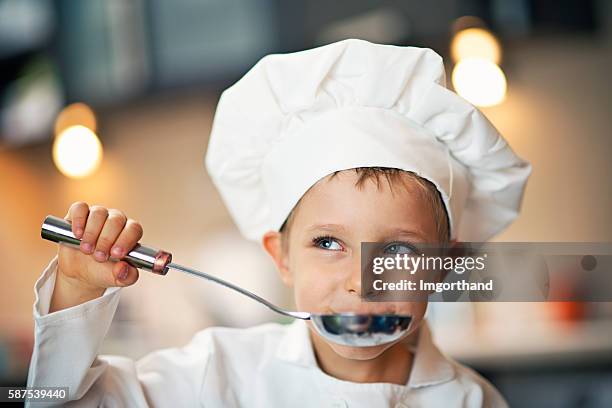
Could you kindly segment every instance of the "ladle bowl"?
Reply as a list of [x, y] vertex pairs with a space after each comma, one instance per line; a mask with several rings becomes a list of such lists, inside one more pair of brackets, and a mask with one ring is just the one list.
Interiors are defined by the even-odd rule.
[[324, 338], [329, 341], [343, 346], [360, 347], [370, 347], [385, 344], [396, 341], [400, 338], [407, 332], [411, 325], [412, 317], [407, 315], [383, 314], [373, 314], [338, 313], [334, 314], [310, 314], [310, 320], [315, 330]]

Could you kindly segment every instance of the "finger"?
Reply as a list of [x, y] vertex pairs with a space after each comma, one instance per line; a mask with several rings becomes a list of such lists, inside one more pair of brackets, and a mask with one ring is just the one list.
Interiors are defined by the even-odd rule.
[[90, 209], [80, 246], [82, 251], [87, 254], [91, 254], [92, 253], [103, 226], [108, 216], [108, 211], [106, 208], [99, 206], [92, 206]]
[[99, 262], [104, 262], [108, 259], [111, 246], [113, 245], [123, 229], [127, 221], [127, 217], [119, 210], [110, 209], [112, 210], [108, 210], [108, 216], [104, 224], [97, 240], [94, 254], [94, 258]]
[[82, 201], [79, 201], [72, 204], [69, 209], [67, 214], [64, 218], [67, 220], [71, 221], [72, 227], [72, 231], [76, 238], [80, 239], [83, 234], [89, 212], [89, 208], [88, 204]]
[[114, 245], [111, 250], [111, 254], [115, 257], [120, 258], [124, 257], [138, 242], [142, 237], [143, 233], [143, 229], [141, 225], [136, 221], [132, 219], [128, 219], [125, 226], [119, 236], [116, 240]]
[[137, 281], [139, 277], [139, 273], [137, 269], [131, 266], [125, 261], [119, 261], [115, 263], [112, 271], [113, 279], [114, 279], [113, 286], [129, 286], [133, 284]]

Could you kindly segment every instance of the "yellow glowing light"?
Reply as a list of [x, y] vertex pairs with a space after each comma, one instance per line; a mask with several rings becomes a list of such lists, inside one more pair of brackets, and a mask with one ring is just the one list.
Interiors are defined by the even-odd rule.
[[83, 103], [74, 103], [67, 106], [61, 111], [56, 120], [55, 125], [55, 136], [59, 135], [64, 130], [72, 126], [80, 125], [89, 128], [91, 131], [96, 132], [97, 121], [93, 110], [87, 105]]
[[472, 58], [461, 60], [455, 67], [452, 73], [452, 82], [456, 92], [474, 105], [485, 107], [500, 104], [505, 98], [507, 87], [507, 83], [506, 78], [501, 68], [492, 62], [485, 59]]
[[77, 125], [68, 128], [61, 132], [55, 139], [53, 146], [53, 160], [58, 169], [65, 175], [72, 178], [83, 178], [93, 173], [98, 167], [102, 159], [103, 152], [101, 143], [96, 134], [85, 126]]
[[502, 53], [500, 43], [494, 35], [486, 29], [480, 28], [468, 28], [457, 33], [454, 37], [451, 43], [451, 51], [452, 57], [455, 62], [468, 58], [483, 58], [498, 64], [500, 63]]

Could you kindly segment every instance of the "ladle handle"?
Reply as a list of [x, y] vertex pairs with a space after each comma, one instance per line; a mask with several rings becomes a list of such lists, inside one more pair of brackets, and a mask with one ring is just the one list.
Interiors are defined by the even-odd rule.
[[[172, 260], [172, 254], [168, 252], [139, 244], [137, 244], [126, 256], [121, 259], [125, 261], [136, 268], [143, 269], [161, 275], [165, 275], [169, 270], [168, 265]], [[50, 215], [48, 215], [43, 222], [41, 230], [41, 237], [52, 242], [63, 243], [77, 248], [81, 243], [80, 239], [76, 238], [72, 231], [71, 223], [64, 219]]]

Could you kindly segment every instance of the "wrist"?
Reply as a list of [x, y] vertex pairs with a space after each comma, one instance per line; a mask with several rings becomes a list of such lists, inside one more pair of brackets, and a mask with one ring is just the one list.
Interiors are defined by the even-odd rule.
[[56, 276], [55, 286], [53, 292], [49, 312], [57, 311], [78, 305], [102, 296], [106, 288], [97, 287], [86, 284], [78, 279], [67, 276], [58, 268]]

